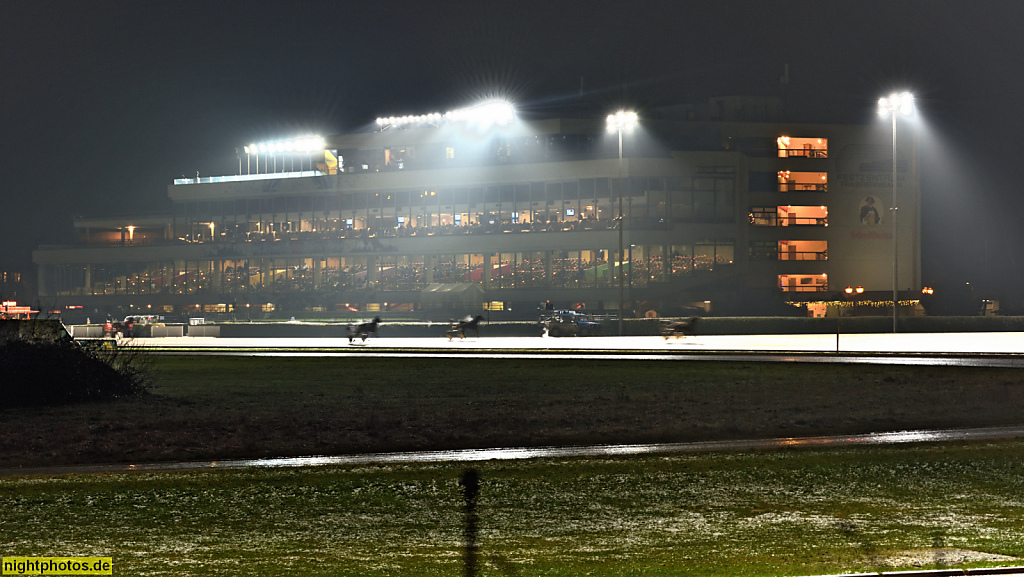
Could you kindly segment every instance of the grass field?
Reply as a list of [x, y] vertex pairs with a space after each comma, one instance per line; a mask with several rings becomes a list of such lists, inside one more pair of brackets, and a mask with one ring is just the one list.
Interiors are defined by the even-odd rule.
[[[700, 440], [1019, 424], [1024, 404], [1024, 372], [1000, 369], [639, 361], [215, 358], [160, 357], [153, 360], [153, 392], [140, 398], [55, 408], [0, 410], [0, 467], [325, 454], [411, 449]], [[620, 458], [542, 460], [480, 463], [479, 551], [483, 575], [799, 575], [921, 567], [1021, 564], [1024, 547], [1024, 441]], [[463, 508], [458, 480], [462, 469], [454, 464], [0, 478], [0, 550], [4, 556], [112, 556], [116, 574], [146, 575], [461, 575]]]
[[[1012, 565], [1024, 552], [1024, 442], [1003, 442], [965, 445], [931, 445], [604, 459], [574, 459], [480, 463], [479, 554], [481, 575], [800, 575], [922, 567]], [[4, 555], [111, 556], [120, 575], [462, 575], [464, 513], [458, 467], [446, 465], [405, 465], [0, 479], [0, 548]]]

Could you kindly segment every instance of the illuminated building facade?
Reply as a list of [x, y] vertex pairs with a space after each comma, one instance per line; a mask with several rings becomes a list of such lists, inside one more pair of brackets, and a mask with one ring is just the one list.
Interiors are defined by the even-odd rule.
[[[779, 122], [773, 102], [718, 98], [707, 107], [643, 112], [636, 131], [624, 137], [621, 165], [615, 137], [606, 132], [603, 118], [534, 120], [507, 118], [489, 124], [432, 115], [378, 119], [376, 130], [308, 140], [313, 148], [287, 143], [249, 146], [239, 175], [177, 180], [168, 189], [173, 213], [133, 218], [84, 217], [74, 222], [81, 243], [71, 247], [44, 247], [34, 251], [41, 300], [58, 305], [194, 313], [273, 311], [285, 315], [382, 310], [480, 309], [485, 303], [531, 316], [540, 301], [615, 313], [619, 302], [619, 275], [624, 274], [626, 314], [680, 314], [696, 304], [722, 314], [770, 313], [777, 303], [827, 299], [854, 285], [881, 296], [892, 287], [892, 228], [888, 225], [893, 198], [890, 132], [882, 125], [813, 125]], [[912, 294], [920, 288], [919, 187], [911, 135], [901, 145], [898, 172], [900, 290]], [[624, 258], [618, 258], [619, 194], [623, 194]]]

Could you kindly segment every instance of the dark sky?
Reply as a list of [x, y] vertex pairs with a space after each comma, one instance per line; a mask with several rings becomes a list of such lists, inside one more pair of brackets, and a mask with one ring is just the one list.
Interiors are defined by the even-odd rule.
[[525, 111], [546, 114], [572, 108], [582, 102], [597, 109], [628, 103], [640, 108], [704, 100], [713, 95], [770, 93], [788, 64], [790, 116], [811, 121], [875, 122], [875, 101], [896, 88], [913, 90], [938, 154], [924, 156], [924, 282], [1017, 286], [1024, 280], [1024, 256], [1018, 256], [1024, 207], [1017, 176], [1024, 122], [1019, 102], [1024, 94], [1024, 1], [725, 0], [443, 1], [178, 1], [158, 2], [6, 0], [0, 6], [0, 238], [0, 266], [27, 268], [33, 246], [69, 241], [72, 216], [150, 212], [166, 209], [166, 186], [176, 177], [235, 173], [235, 148], [251, 141], [311, 132], [328, 135], [361, 128], [381, 115], [442, 111], [487, 95], [508, 95]]

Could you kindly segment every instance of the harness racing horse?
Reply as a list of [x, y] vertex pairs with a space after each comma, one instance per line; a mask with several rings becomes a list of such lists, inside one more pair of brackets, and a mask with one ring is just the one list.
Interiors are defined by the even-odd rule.
[[450, 342], [456, 336], [463, 340], [467, 331], [473, 331], [478, 339], [479, 337], [479, 323], [483, 320], [482, 316], [478, 315], [474, 317], [467, 317], [457, 322], [451, 321], [446, 334]]
[[688, 336], [696, 336], [696, 327], [699, 317], [690, 317], [688, 319], [670, 322], [666, 321], [662, 323], [661, 334], [666, 340], [670, 337], [678, 338]]
[[361, 339], [362, 343], [366, 341], [370, 333], [377, 334], [378, 327], [381, 321], [380, 317], [376, 317], [370, 322], [362, 323], [357, 325], [349, 326], [348, 331], [348, 338], [350, 345], [357, 338]]

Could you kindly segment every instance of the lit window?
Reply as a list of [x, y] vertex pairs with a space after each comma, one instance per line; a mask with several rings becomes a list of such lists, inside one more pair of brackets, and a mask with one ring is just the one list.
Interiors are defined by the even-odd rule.
[[777, 250], [778, 260], [828, 260], [827, 241], [813, 240], [782, 240], [778, 242]]
[[819, 292], [828, 290], [827, 275], [823, 274], [817, 275], [800, 275], [784, 274], [778, 276], [779, 288], [784, 292]]
[[777, 141], [780, 158], [793, 157], [822, 158], [827, 158], [828, 152], [827, 139], [821, 138], [800, 138], [785, 136], [779, 136]]
[[780, 192], [795, 191], [814, 191], [827, 192], [827, 172], [795, 172], [786, 170], [778, 172], [778, 189]]
[[783, 206], [751, 207], [749, 215], [750, 224], [757, 226], [828, 226], [828, 211], [826, 206], [797, 206], [787, 205]]

